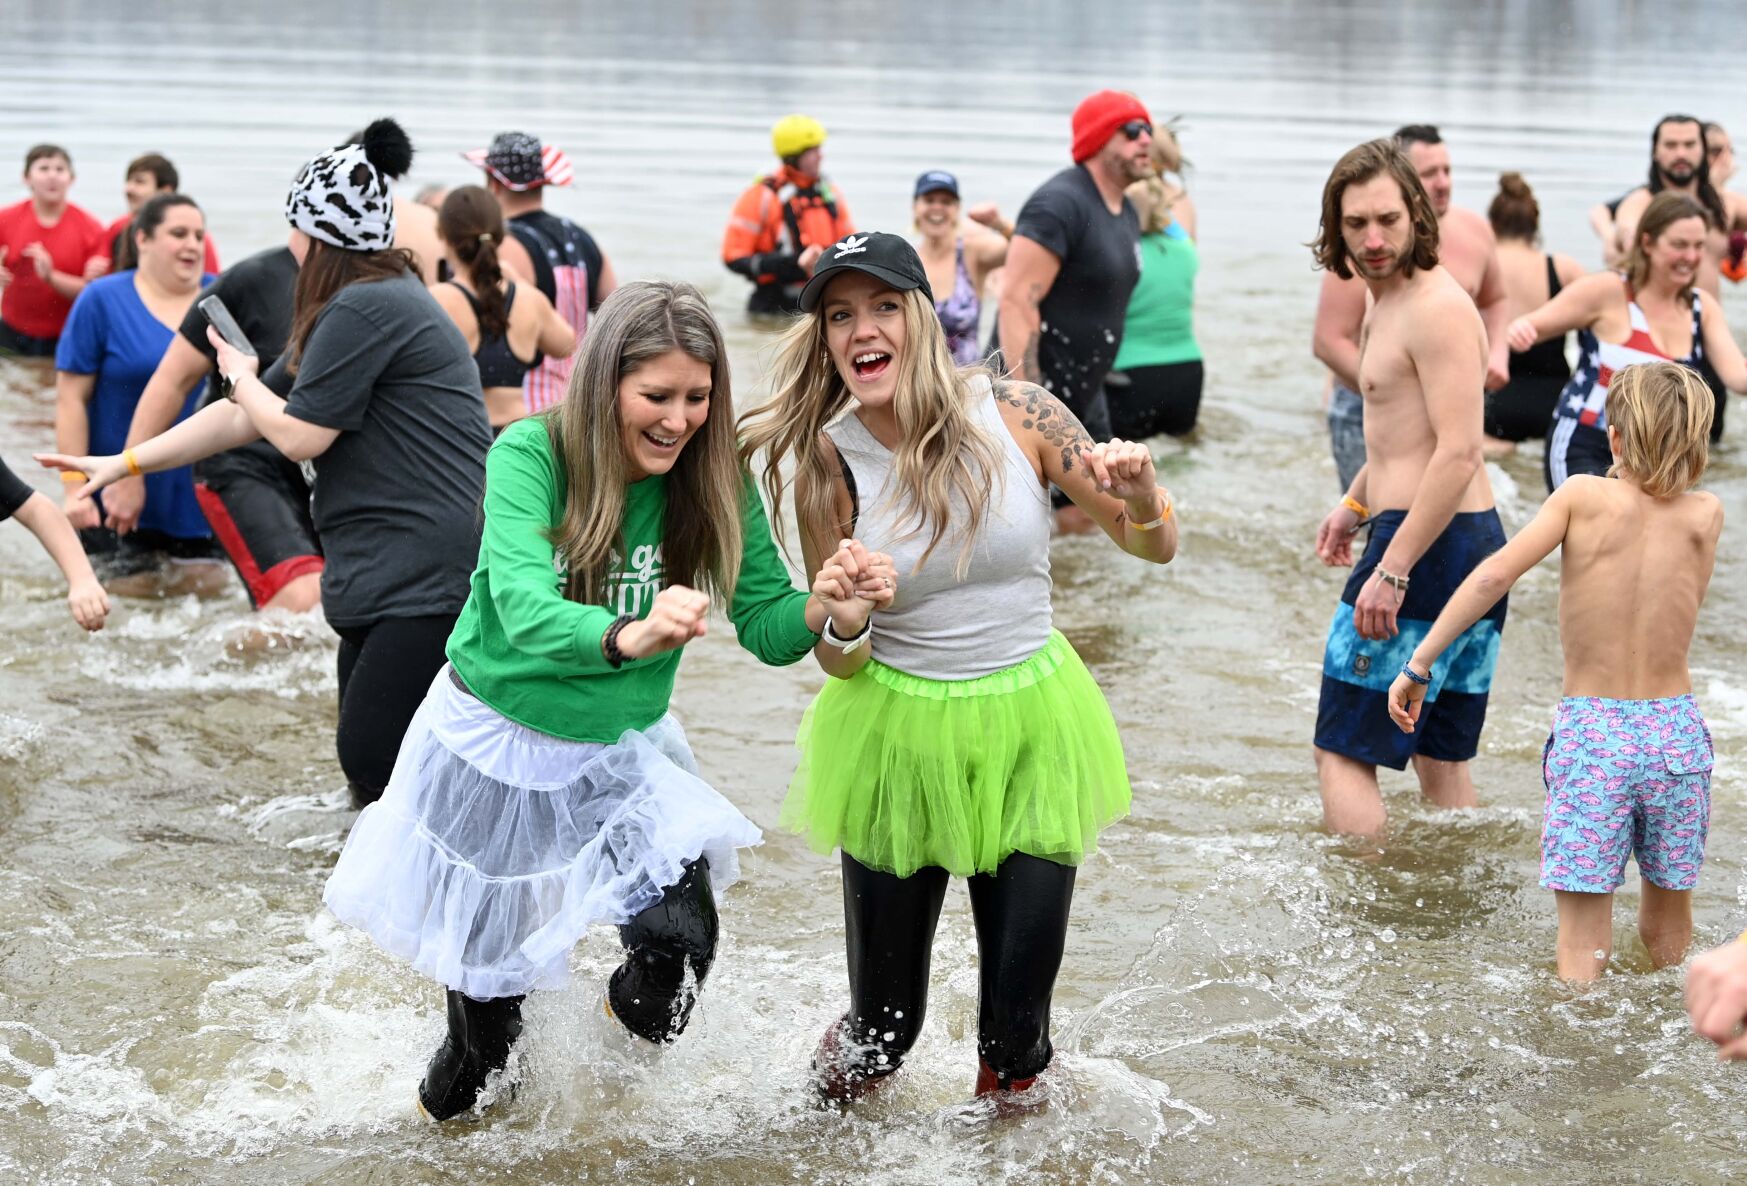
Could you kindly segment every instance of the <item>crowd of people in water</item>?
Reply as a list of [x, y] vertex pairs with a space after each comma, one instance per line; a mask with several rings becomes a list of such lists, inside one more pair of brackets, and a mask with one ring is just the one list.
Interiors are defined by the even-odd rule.
[[[522, 131], [464, 155], [479, 183], [400, 196], [414, 148], [397, 122], [382, 118], [304, 163], [284, 198], [289, 240], [222, 270], [201, 210], [162, 155], [143, 155], [126, 168], [127, 214], [108, 227], [70, 202], [71, 155], [44, 143], [25, 155], [26, 199], [0, 211], [0, 352], [53, 360], [59, 507], [0, 464], [0, 511], [36, 534], [65, 575], [77, 623], [101, 629], [111, 598], [214, 591], [233, 567], [254, 607], [320, 612], [339, 636], [337, 756], [359, 812], [323, 896], [329, 909], [446, 989], [447, 1032], [417, 1090], [422, 1112], [441, 1121], [488, 1104], [513, 1057], [525, 994], [564, 987], [572, 948], [593, 925], [616, 925], [626, 956], [605, 984], [602, 1009], [637, 1042], [678, 1040], [718, 953], [717, 903], [760, 830], [704, 780], [670, 705], [681, 652], [723, 610], [741, 646], [767, 665], [814, 659], [829, 678], [798, 724], [799, 759], [780, 822], [841, 863], [850, 993], [812, 1062], [819, 1095], [847, 1106], [901, 1067], [926, 1019], [932, 941], [949, 878], [967, 878], [980, 958], [976, 1093], [1018, 1110], [1053, 1059], [1049, 1018], [1078, 868], [1131, 800], [1122, 747], [1100, 687], [1051, 621], [1051, 534], [1091, 530], [1140, 561], [1170, 563], [1179, 525], [1146, 440], [1195, 431], [1205, 375], [1193, 324], [1198, 225], [1177, 136], [1134, 95], [1106, 89], [1072, 112], [1068, 157], [1010, 219], [932, 166], [913, 183], [913, 238], [859, 227], [823, 168], [824, 126], [792, 114], [771, 130], [776, 164], [729, 211], [721, 255], [777, 338], [768, 402], [737, 411], [719, 322], [692, 285], [620, 277], [595, 237], [542, 201], [574, 176], [564, 152]], [[1323, 274], [1314, 328], [1340, 496], [1315, 535], [1321, 559], [1352, 570], [1330, 622], [1313, 746], [1328, 829], [1373, 838], [1387, 826], [1376, 768], [1413, 769], [1431, 804], [1466, 807], [1512, 583], [1559, 547], [1565, 683], [1546, 748], [1542, 884], [1555, 892], [1560, 976], [1592, 981], [1610, 958], [1612, 896], [1635, 858], [1642, 878], [1640, 933], [1657, 967], [1685, 959], [1708, 822], [1713, 749], [1686, 663], [1724, 517], [1700, 483], [1729, 391], [1747, 392], [1747, 369], [1717, 299], [1720, 278], [1747, 277], [1747, 199], [1725, 188], [1734, 160], [1721, 127], [1675, 114], [1654, 127], [1648, 183], [1595, 210], [1603, 270], [1541, 249], [1538, 203], [1522, 174], [1505, 173], [1485, 218], [1452, 204], [1450, 149], [1434, 126], [1412, 124], [1342, 155], [1327, 178], [1312, 261]], [[1688, 983], [1694, 1024], [1730, 1058], [1747, 1052], [1747, 943], [1696, 959]], [[1549, 498], [1516, 538], [1504, 538], [1483, 459], [1544, 436]], [[792, 509], [805, 589], [785, 566], [784, 509]]]

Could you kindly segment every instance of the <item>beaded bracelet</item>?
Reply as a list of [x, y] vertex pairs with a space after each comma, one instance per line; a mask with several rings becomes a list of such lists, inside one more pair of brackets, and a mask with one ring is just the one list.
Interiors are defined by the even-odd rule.
[[1423, 677], [1411, 668], [1411, 660], [1407, 660], [1402, 664], [1401, 673], [1414, 683], [1420, 686], [1428, 686], [1431, 681], [1429, 674]]
[[627, 658], [618, 647], [618, 637], [625, 626], [637, 620], [634, 615], [624, 615], [617, 618], [607, 629], [602, 638], [602, 653], [611, 668], [620, 669]]

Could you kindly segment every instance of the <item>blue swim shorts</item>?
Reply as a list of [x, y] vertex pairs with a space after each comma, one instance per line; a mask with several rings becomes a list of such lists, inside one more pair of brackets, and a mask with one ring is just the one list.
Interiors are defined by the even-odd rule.
[[1543, 770], [1547, 796], [1542, 838], [1542, 886], [1556, 890], [1608, 893], [1622, 886], [1628, 857], [1635, 856], [1644, 879], [1664, 889], [1682, 891], [1695, 889], [1703, 860], [1711, 801], [1710, 786], [1714, 755], [1710, 734], [1692, 695], [1646, 700], [1569, 697], [1560, 702], [1544, 753]]
[[1445, 761], [1470, 761], [1477, 752], [1506, 612], [1505, 598], [1451, 644], [1435, 664], [1416, 732], [1402, 733], [1387, 713], [1387, 691], [1463, 578], [1506, 541], [1496, 510], [1457, 514], [1408, 575], [1411, 581], [1397, 618], [1398, 635], [1391, 639], [1371, 640], [1360, 637], [1353, 622], [1353, 605], [1406, 515], [1405, 510], [1381, 511], [1371, 522], [1369, 540], [1346, 585], [1328, 630], [1315, 738], [1316, 747], [1367, 763], [1403, 770], [1414, 753]]

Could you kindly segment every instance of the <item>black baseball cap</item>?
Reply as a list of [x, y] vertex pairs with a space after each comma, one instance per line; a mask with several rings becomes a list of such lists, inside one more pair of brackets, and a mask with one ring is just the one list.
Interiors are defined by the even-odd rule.
[[957, 198], [961, 195], [956, 177], [949, 172], [942, 170], [931, 170], [923, 173], [916, 179], [913, 195], [916, 199], [930, 192], [947, 192]]
[[809, 313], [815, 311], [831, 278], [845, 270], [863, 271], [900, 292], [919, 288], [932, 304], [934, 299], [921, 260], [909, 242], [901, 236], [882, 232], [851, 233], [838, 243], [825, 248], [800, 296], [801, 309]]

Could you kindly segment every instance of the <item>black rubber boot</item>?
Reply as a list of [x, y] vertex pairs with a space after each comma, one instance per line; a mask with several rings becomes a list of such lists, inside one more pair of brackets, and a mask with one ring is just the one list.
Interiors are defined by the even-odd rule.
[[521, 1032], [521, 995], [479, 1002], [455, 990], [447, 990], [448, 1035], [432, 1059], [418, 1093], [421, 1109], [433, 1121], [444, 1121], [472, 1108], [489, 1075], [506, 1067], [511, 1047]]
[[[697, 994], [713, 965], [720, 924], [709, 883], [707, 859], [699, 857], [673, 886], [667, 887], [661, 900], [619, 928], [627, 958], [610, 978], [607, 990], [608, 1012], [634, 1034], [658, 1045], [672, 1042], [686, 1029]], [[685, 980], [688, 966], [692, 977], [691, 985]]]

